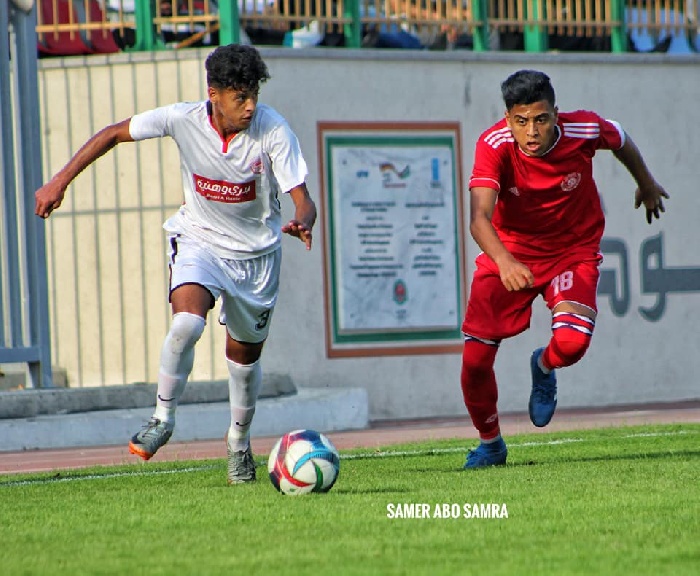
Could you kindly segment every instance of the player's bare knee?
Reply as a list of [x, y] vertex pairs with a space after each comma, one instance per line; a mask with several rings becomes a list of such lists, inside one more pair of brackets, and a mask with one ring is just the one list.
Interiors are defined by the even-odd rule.
[[243, 342], [233, 339], [230, 334], [227, 334], [226, 345], [226, 354], [227, 360], [240, 365], [251, 365], [258, 361], [261, 356], [265, 341], [255, 343]]

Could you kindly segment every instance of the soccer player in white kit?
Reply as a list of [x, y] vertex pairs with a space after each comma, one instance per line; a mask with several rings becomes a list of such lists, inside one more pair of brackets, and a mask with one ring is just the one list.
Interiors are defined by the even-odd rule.
[[[309, 250], [317, 211], [304, 182], [308, 171], [297, 138], [283, 117], [267, 105], [258, 105], [259, 86], [270, 77], [266, 65], [253, 46], [229, 45], [216, 48], [206, 59], [208, 99], [202, 102], [178, 103], [147, 111], [107, 127], [92, 136], [50, 181], [35, 192], [35, 213], [45, 219], [62, 203], [68, 185], [89, 165], [119, 143], [170, 136], [179, 146], [185, 202], [164, 224], [170, 243], [170, 297], [173, 319], [162, 348], [154, 415], [129, 443], [129, 451], [148, 461], [171, 437], [175, 424], [176, 407], [193, 366], [194, 348], [205, 328], [206, 316], [218, 298], [222, 298], [221, 322], [227, 326], [226, 355], [229, 374], [231, 425], [227, 434], [228, 480], [230, 484], [254, 481], [256, 476], [249, 433], [262, 380], [260, 359], [278, 294], [282, 232], [299, 238]], [[288, 193], [296, 207], [294, 219], [282, 226], [278, 193]]]

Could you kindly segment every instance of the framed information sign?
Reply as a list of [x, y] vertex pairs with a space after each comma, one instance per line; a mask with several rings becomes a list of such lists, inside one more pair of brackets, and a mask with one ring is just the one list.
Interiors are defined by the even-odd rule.
[[464, 309], [464, 220], [459, 123], [319, 123], [319, 146], [322, 177], [322, 210], [326, 237], [324, 263], [327, 354], [331, 357], [453, 352], [462, 350], [461, 327]]

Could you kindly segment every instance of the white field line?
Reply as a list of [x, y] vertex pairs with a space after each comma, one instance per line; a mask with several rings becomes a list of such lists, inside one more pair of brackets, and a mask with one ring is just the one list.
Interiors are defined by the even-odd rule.
[[[464, 447], [454, 448], [415, 450], [401, 451], [395, 450], [379, 451], [375, 452], [341, 455], [341, 459], [347, 460], [356, 459], [413, 456], [418, 456], [436, 454], [459, 453], [464, 452]], [[549, 446], [556, 445], [580, 442], [587, 442], [598, 440], [597, 438], [584, 439], [582, 438], [564, 438], [560, 439], [541, 442], [537, 441], [518, 443], [506, 443], [509, 448]], [[638, 433], [621, 436], [618, 438], [629, 438], [663, 436], [672, 436], [697, 433], [694, 431], [683, 431], [652, 433]]]
[[[34, 479], [4, 482], [0, 482], [0, 487], [12, 487], [64, 482], [68, 482], [109, 479], [123, 477], [153, 476], [169, 474], [190, 473], [216, 469], [221, 466], [209, 464], [171, 470], [130, 471], [108, 473], [59, 477], [55, 476]], [[341, 454], [341, 460], [347, 460], [417, 456], [424, 456], [440, 454], [463, 453], [466, 448], [456, 447], [418, 450], [389, 450], [348, 454]], [[563, 438], [559, 439], [539, 442], [535, 441], [519, 443], [509, 443], [508, 448], [551, 446], [572, 443], [597, 441], [601, 438]], [[694, 430], [681, 430], [676, 432], [638, 433], [625, 435], [617, 437], [624, 439], [651, 437], [675, 436], [699, 433]], [[258, 459], [257, 466], [267, 465], [267, 460], [262, 461]]]

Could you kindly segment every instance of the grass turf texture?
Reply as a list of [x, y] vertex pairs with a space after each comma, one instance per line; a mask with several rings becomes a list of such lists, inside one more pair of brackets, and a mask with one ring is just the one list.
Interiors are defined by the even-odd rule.
[[[507, 466], [466, 472], [461, 470], [466, 449], [475, 444], [462, 439], [388, 447], [384, 450], [342, 452], [340, 478], [330, 493], [287, 498], [276, 492], [267, 478], [264, 455], [258, 455], [258, 483], [227, 487], [224, 460], [170, 463], [149, 463], [38, 475], [0, 476], [0, 540], [3, 548], [1, 574], [204, 574], [244, 573], [253, 574], [489, 574], [565, 575], [570, 574], [672, 575], [693, 573], [700, 564], [700, 425], [633, 427], [507, 437], [509, 457]], [[508, 518], [432, 518], [435, 505], [506, 504]], [[428, 504], [430, 518], [388, 518], [388, 505]]]

